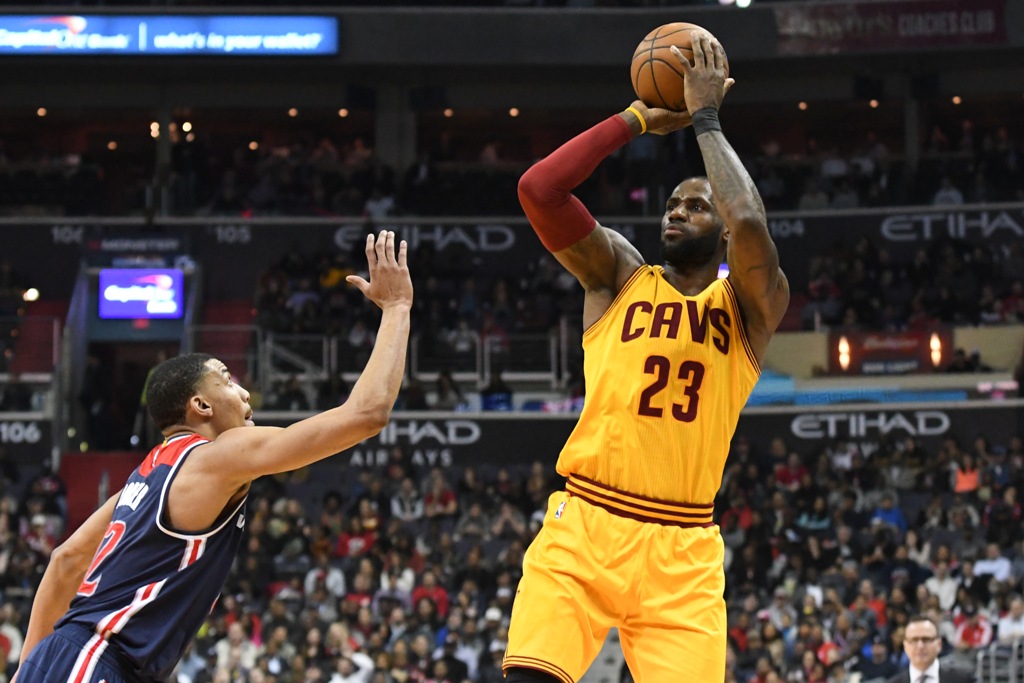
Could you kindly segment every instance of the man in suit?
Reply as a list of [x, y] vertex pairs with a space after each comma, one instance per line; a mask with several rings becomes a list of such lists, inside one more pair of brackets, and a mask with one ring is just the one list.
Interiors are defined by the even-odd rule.
[[937, 625], [929, 616], [915, 615], [909, 621], [906, 627], [903, 644], [910, 663], [908, 669], [889, 679], [889, 683], [974, 683], [975, 679], [971, 672], [952, 668], [945, 666], [940, 667], [938, 656], [942, 648], [942, 642]]

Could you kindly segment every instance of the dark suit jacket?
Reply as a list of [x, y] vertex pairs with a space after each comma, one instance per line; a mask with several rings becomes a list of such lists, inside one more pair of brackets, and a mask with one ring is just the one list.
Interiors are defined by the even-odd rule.
[[[960, 668], [956, 668], [940, 663], [940, 683], [977, 683], [973, 672]], [[911, 681], [909, 675], [909, 669], [905, 669], [900, 674], [889, 679], [888, 683], [917, 683]]]

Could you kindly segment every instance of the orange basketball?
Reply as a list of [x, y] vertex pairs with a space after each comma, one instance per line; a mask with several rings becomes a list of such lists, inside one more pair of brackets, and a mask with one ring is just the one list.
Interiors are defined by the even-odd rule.
[[[677, 58], [670, 49], [673, 44], [693, 63], [693, 54], [690, 35], [692, 30], [700, 30], [710, 34], [706, 29], [692, 23], [676, 22], [662, 25], [650, 32], [637, 46], [631, 62], [631, 80], [637, 96], [648, 106], [681, 111], [685, 110], [684, 86], [685, 76]], [[728, 74], [728, 62], [726, 62], [726, 71]]]

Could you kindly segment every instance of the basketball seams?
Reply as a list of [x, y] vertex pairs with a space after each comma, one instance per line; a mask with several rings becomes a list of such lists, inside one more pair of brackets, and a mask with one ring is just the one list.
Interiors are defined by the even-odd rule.
[[[694, 53], [689, 34], [693, 31], [706, 31], [702, 27], [686, 22], [675, 22], [660, 26], [651, 31], [636, 47], [630, 65], [630, 80], [637, 97], [649, 106], [682, 111], [685, 107], [683, 92], [685, 73], [676, 56], [664, 53], [675, 46], [692, 65], [694, 58]], [[677, 44], [684, 42], [688, 45]]]

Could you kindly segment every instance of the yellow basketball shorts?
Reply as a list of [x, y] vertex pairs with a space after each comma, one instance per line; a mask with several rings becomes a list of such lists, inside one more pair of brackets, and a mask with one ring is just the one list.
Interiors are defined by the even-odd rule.
[[623, 652], [635, 680], [645, 683], [720, 683], [725, 677], [727, 619], [724, 598], [724, 546], [717, 526], [687, 528], [632, 519], [562, 490], [550, 496], [543, 527], [525, 554], [523, 572], [514, 602], [503, 668], [523, 667], [543, 671], [566, 683], [578, 682], [597, 655], [611, 627], [618, 627]]

